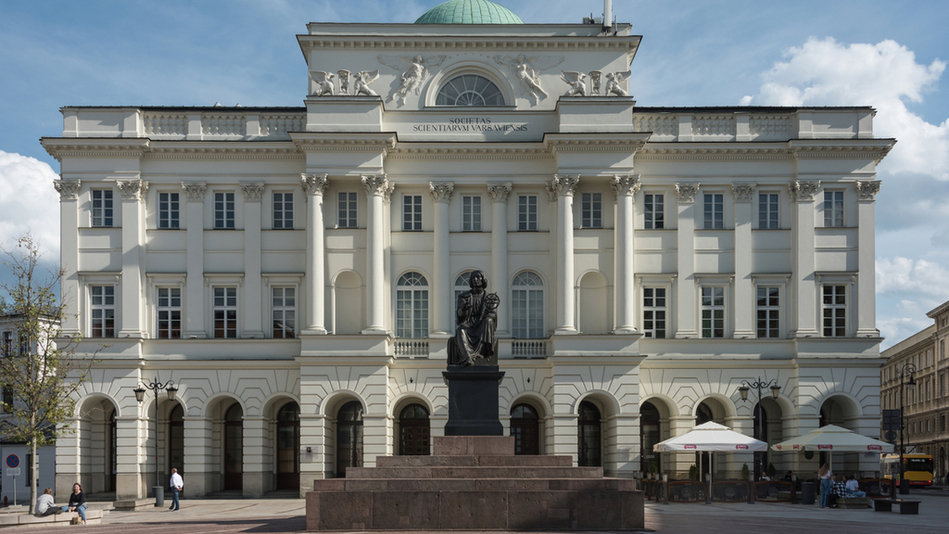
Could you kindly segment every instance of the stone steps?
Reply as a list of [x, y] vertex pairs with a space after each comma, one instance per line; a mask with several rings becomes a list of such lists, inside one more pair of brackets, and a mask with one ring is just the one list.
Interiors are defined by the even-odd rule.
[[346, 478], [360, 479], [367, 478], [450, 479], [454, 478], [469, 479], [500, 478], [527, 479], [536, 478], [600, 478], [604, 475], [601, 467], [517, 467], [513, 466], [501, 467], [486, 467], [445, 466], [441, 467], [407, 467], [403, 468], [389, 467], [361, 468], [346, 468]]
[[636, 481], [629, 479], [601, 478], [570, 478], [504, 479], [500, 478], [488, 479], [441, 479], [437, 478], [423, 479], [377, 479], [373, 478], [361, 479], [350, 479], [323, 479], [314, 481], [313, 490], [323, 492], [338, 491], [409, 491], [416, 492], [439, 491], [636, 491]]
[[572, 467], [572, 458], [568, 456], [552, 456], [532, 455], [528, 456], [498, 455], [458, 455], [446, 456], [397, 456], [377, 457], [376, 462], [376, 468], [432, 467], [509, 467], [513, 466], [522, 467]]

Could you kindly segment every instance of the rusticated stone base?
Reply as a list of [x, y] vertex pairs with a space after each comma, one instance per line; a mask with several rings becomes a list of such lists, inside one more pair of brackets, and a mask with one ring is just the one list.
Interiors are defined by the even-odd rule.
[[573, 467], [570, 456], [514, 456], [514, 437], [490, 436], [446, 436], [434, 438], [434, 456], [386, 457], [377, 459], [378, 468], [347, 468], [347, 478], [316, 480], [306, 502], [307, 530], [547, 530], [580, 531], [593, 530], [640, 530], [644, 528], [644, 500], [633, 479], [603, 478], [601, 468]]

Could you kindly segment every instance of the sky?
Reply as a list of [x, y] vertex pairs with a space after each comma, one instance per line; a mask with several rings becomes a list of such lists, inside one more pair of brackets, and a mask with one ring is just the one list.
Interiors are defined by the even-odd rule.
[[[631, 69], [630, 89], [639, 106], [734, 106], [739, 105], [874, 106], [874, 135], [899, 141], [877, 170], [883, 186], [876, 203], [876, 250], [877, 324], [888, 347], [933, 324], [924, 314], [949, 299], [949, 87], [945, 70], [949, 55], [949, 2], [941, 0], [894, 2], [873, 0], [766, 2], [758, 0], [613, 0], [613, 15], [644, 37]], [[0, 0], [0, 247], [10, 251], [17, 236], [30, 231], [47, 251], [44, 259], [54, 266], [59, 256], [58, 196], [51, 186], [60, 166], [38, 144], [41, 137], [62, 135], [62, 106], [128, 105], [231, 106], [302, 106], [306, 88], [306, 66], [294, 35], [306, 32], [306, 22], [412, 22], [439, 0], [201, 0], [138, 1]], [[526, 23], [579, 23], [584, 16], [603, 14], [602, 0], [501, 0]]]

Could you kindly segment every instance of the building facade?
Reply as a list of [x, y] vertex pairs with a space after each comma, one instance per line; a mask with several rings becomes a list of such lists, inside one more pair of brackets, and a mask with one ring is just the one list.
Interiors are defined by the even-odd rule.
[[[78, 400], [77, 435], [59, 442], [58, 486], [80, 479], [94, 491], [143, 496], [159, 471], [183, 470], [192, 496], [232, 489], [251, 496], [282, 488], [304, 491], [313, 478], [341, 476], [347, 465], [373, 466], [378, 455], [425, 454], [447, 420], [446, 345], [454, 326], [454, 299], [472, 270], [482, 270], [501, 299], [497, 331], [502, 372], [500, 419], [521, 453], [572, 455], [579, 465], [602, 465], [608, 475], [629, 477], [653, 468], [684, 477], [696, 455], [654, 455], [652, 444], [711, 419], [774, 443], [831, 422], [875, 437], [879, 423], [879, 334], [874, 324], [874, 200], [880, 186], [874, 169], [895, 141], [872, 136], [873, 108], [664, 108], [635, 106], [635, 55], [641, 42], [627, 24], [524, 24], [510, 11], [484, 0], [455, 0], [434, 8], [415, 24], [310, 24], [298, 40], [309, 71], [302, 108], [65, 107], [63, 135], [41, 140], [61, 165], [63, 299], [80, 314], [62, 330], [108, 340], [96, 377]], [[153, 398], [137, 403], [132, 390], [153, 379], [176, 382], [177, 400], [159, 397], [157, 426]], [[740, 401], [741, 381], [776, 380], [781, 394], [772, 399]], [[820, 458], [771, 453], [768, 460], [780, 469], [816, 470]], [[736, 475], [752, 454], [730, 454], [714, 465], [719, 476]], [[877, 460], [841, 454], [834, 466], [875, 471]], [[456, 14], [457, 5], [481, 7], [478, 16]]]

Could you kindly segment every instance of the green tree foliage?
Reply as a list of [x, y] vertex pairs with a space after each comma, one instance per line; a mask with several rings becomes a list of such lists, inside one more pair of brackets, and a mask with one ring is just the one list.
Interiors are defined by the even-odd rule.
[[42, 255], [37, 242], [29, 234], [19, 238], [13, 250], [0, 249], [6, 257], [2, 265], [8, 269], [14, 282], [0, 285], [7, 295], [0, 303], [0, 314], [15, 332], [12, 344], [3, 344], [0, 362], [0, 382], [4, 389], [2, 401], [3, 418], [2, 435], [3, 440], [27, 443], [31, 450], [32, 468], [30, 513], [33, 513], [37, 496], [38, 466], [37, 447], [54, 444], [57, 437], [71, 431], [64, 423], [73, 416], [75, 407], [74, 395], [88, 376], [94, 354], [77, 354], [78, 338], [60, 339], [60, 325], [65, 315], [65, 307], [58, 302], [56, 291], [62, 277], [62, 270], [41, 273], [38, 266]]

